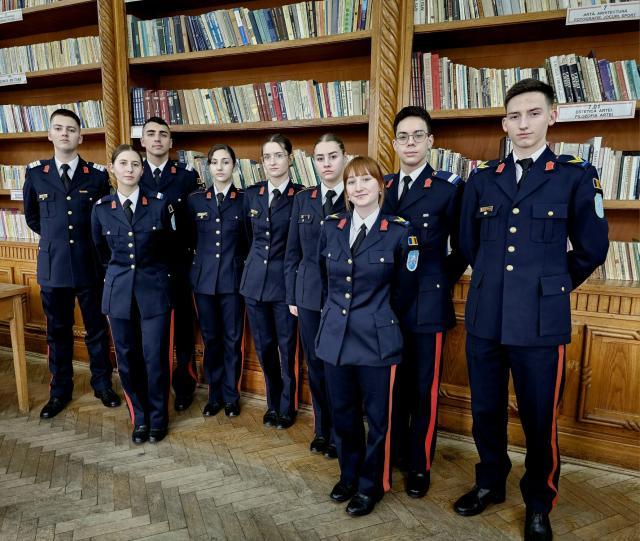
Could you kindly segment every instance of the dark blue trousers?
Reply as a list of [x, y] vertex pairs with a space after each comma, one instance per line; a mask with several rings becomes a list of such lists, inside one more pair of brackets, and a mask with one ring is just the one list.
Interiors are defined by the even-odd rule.
[[398, 366], [394, 394], [392, 449], [394, 460], [401, 459], [409, 471], [423, 473], [430, 471], [436, 449], [439, 389], [442, 372], [442, 356], [444, 345], [444, 332], [432, 333], [414, 333], [406, 331], [402, 334], [404, 339], [403, 362]]
[[188, 396], [193, 394], [198, 380], [194, 351], [195, 341], [195, 329], [194, 324], [196, 317], [191, 286], [187, 271], [181, 270], [174, 273], [172, 285], [172, 303], [174, 307], [173, 322], [173, 337], [176, 357], [176, 361], [171, 379], [173, 388], [176, 396]]
[[[390, 440], [390, 419], [392, 408], [393, 388], [396, 366], [377, 367], [346, 365], [335, 366], [325, 362], [325, 370], [331, 405], [333, 412], [334, 434], [341, 474], [340, 479], [343, 484], [355, 484], [359, 492], [376, 498], [391, 489]], [[368, 434], [365, 441], [362, 405], [367, 418]]]
[[332, 430], [331, 412], [326, 385], [324, 362], [315, 356], [315, 338], [319, 329], [320, 311], [309, 310], [298, 307], [298, 316], [301, 340], [307, 363], [308, 373], [314, 416], [314, 431], [316, 436], [321, 436], [329, 441], [333, 441]]
[[509, 370], [512, 376], [518, 405], [518, 412], [526, 438], [525, 473], [519, 484], [526, 506], [536, 512], [549, 513], [558, 499], [558, 482], [560, 470], [560, 459], [557, 436], [557, 410], [564, 383], [564, 362], [565, 346], [536, 347], [509, 346], [468, 334], [466, 347], [471, 391], [474, 439], [480, 456], [480, 462], [476, 467], [476, 482], [479, 487], [503, 489], [511, 466], [507, 451], [507, 419]]
[[131, 319], [109, 318], [117, 359], [119, 374], [133, 425], [145, 425], [158, 429], [168, 427], [168, 404], [170, 388], [169, 336], [170, 328], [170, 312], [145, 319], [141, 318], [137, 304], [134, 297], [132, 301]]
[[297, 411], [298, 405], [299, 366], [296, 355], [297, 343], [297, 327], [296, 318], [290, 314], [288, 306], [285, 302], [263, 302], [247, 298], [245, 299], [249, 324], [265, 379], [268, 408], [277, 412], [282, 415], [294, 415]]
[[242, 370], [242, 345], [244, 314], [244, 305], [243, 298], [238, 294], [221, 294], [215, 295], [195, 294], [198, 318], [204, 345], [203, 365], [209, 388], [208, 403], [233, 403], [240, 399], [239, 387]]
[[97, 286], [82, 288], [59, 288], [41, 287], [40, 293], [47, 324], [48, 361], [51, 374], [50, 396], [67, 400], [72, 398], [73, 384], [73, 334], [75, 299], [78, 299], [86, 332], [85, 342], [89, 355], [92, 388], [96, 391], [101, 391], [112, 387], [111, 377], [113, 369], [109, 355], [109, 338], [107, 321], [101, 310], [102, 287]]

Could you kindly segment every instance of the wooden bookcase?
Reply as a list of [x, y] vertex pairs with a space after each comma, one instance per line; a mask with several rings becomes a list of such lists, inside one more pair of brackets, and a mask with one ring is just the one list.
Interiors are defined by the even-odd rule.
[[[255, 9], [284, 4], [284, 0], [240, 0], [220, 3], [209, 0], [186, 0], [178, 4], [167, 0], [127, 3], [123, 0], [66, 0], [24, 11], [24, 22], [0, 25], [0, 47], [99, 33], [102, 50], [102, 64], [30, 74], [27, 85], [0, 88], [0, 103], [39, 104], [89, 99], [103, 99], [105, 129], [85, 130], [81, 153], [86, 159], [104, 163], [108, 152], [120, 143], [131, 141], [131, 88], [174, 89], [221, 86], [290, 79], [313, 79], [318, 81], [366, 79], [370, 80], [370, 114], [365, 117], [207, 126], [177, 126], [173, 128], [174, 149], [206, 150], [214, 143], [223, 141], [235, 147], [238, 157], [259, 159], [261, 141], [270, 133], [283, 130], [296, 147], [310, 152], [316, 139], [327, 130], [343, 137], [349, 153], [367, 153], [378, 160], [386, 172], [398, 169], [392, 145], [392, 121], [397, 109], [409, 103], [412, 50], [436, 51], [456, 61], [477, 67], [541, 66], [548, 55], [595, 50], [599, 58], [617, 60], [638, 57], [638, 36], [634, 22], [564, 27], [564, 10], [413, 27], [413, 0], [372, 0], [372, 28], [364, 32], [221, 50], [131, 59], [127, 58], [126, 14], [142, 18], [201, 13], [214, 9], [244, 6]], [[567, 379], [560, 417], [561, 448], [568, 455], [638, 468], [640, 440], [640, 284], [589, 281], [572, 295], [574, 328], [567, 361]], [[456, 150], [471, 158], [490, 159], [498, 154], [501, 108], [433, 112], [436, 146]], [[470, 434], [470, 407], [464, 346], [463, 313], [468, 281], [462, 278], [454, 293], [459, 325], [448, 334], [441, 394], [441, 428]], [[46, 352], [44, 320], [35, 276], [36, 244], [0, 240], [0, 280], [30, 285], [27, 309], [27, 349]], [[551, 140], [579, 142], [601, 134], [606, 145], [618, 149], [640, 149], [638, 118], [624, 121], [568, 123], [552, 127]], [[0, 135], [0, 164], [23, 164], [52, 155], [46, 133]], [[640, 237], [640, 203], [636, 201], [608, 201], [606, 205], [612, 240], [629, 240]], [[244, 390], [262, 394], [264, 385], [251, 338], [246, 334]], [[524, 443], [513, 399], [509, 426], [513, 443]], [[76, 326], [76, 359], [86, 360], [82, 326]], [[0, 207], [16, 207], [8, 193], [0, 192]], [[0, 327], [0, 343], [8, 344], [7, 327]], [[302, 400], [310, 402], [306, 381]]]

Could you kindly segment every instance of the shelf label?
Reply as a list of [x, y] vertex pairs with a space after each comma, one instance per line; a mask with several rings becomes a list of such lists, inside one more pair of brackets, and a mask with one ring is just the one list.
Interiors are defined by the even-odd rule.
[[566, 25], [571, 25], [586, 24], [640, 19], [640, 1], [630, 1], [632, 2], [613, 3], [594, 6], [567, 8]]
[[23, 84], [27, 84], [27, 78], [25, 73], [21, 73], [19, 74], [10, 74], [0, 75], [0, 86], [9, 86]]
[[21, 190], [12, 189], [11, 191], [10, 189], [10, 200], [15, 201], [23, 201], [23, 191]]
[[131, 129], [131, 138], [141, 138], [142, 136], [142, 126], [132, 126]]
[[22, 9], [16, 9], [14, 10], [4, 11], [0, 11], [0, 24], [9, 23], [18, 21], [22, 21], [23, 19]]
[[636, 103], [633, 99], [629, 101], [582, 103], [560, 104], [557, 107], [558, 113], [557, 122], [569, 122], [586, 121], [623, 119], [634, 118]]

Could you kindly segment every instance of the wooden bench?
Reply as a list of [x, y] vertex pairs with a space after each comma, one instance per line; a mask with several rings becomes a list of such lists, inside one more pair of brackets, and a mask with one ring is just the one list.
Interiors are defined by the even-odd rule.
[[25, 286], [10, 284], [0, 283], [0, 320], [9, 321], [13, 355], [14, 367], [17, 390], [19, 410], [26, 414], [29, 410], [28, 389], [25, 352], [24, 331], [23, 298], [27, 295], [29, 288]]

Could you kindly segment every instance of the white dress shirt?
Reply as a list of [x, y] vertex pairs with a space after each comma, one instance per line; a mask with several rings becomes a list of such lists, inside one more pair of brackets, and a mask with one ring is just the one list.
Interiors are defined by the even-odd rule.
[[356, 210], [353, 212], [351, 224], [350, 228], [349, 245], [352, 246], [356, 238], [363, 223], [366, 225], [366, 234], [369, 234], [380, 213], [380, 209], [378, 208], [366, 218], [361, 218]]
[[[72, 179], [77, 168], [79, 161], [79, 157], [77, 154], [76, 157], [68, 163], [69, 167], [68, 174], [69, 178]], [[62, 166], [64, 163], [55, 158], [56, 167], [60, 176], [62, 176], [63, 171], [62, 170]]]
[[[522, 176], [523, 169], [517, 162], [520, 158], [516, 155], [515, 150], [512, 155], [515, 165], [516, 171], [516, 181], [519, 182]], [[546, 142], [542, 147], [531, 155], [530, 158], [532, 158], [534, 163], [541, 155], [547, 147]]]
[[131, 209], [134, 214], [136, 208], [139, 196], [140, 191], [138, 186], [133, 193], [128, 196], [125, 196], [118, 191], [117, 195], [121, 204], [124, 209], [124, 203], [128, 198], [132, 202]]
[[411, 189], [415, 181], [420, 175], [426, 167], [428, 162], [424, 162], [426, 163], [422, 166], [414, 170], [412, 173], [408, 174], [401, 169], [399, 175], [398, 193], [397, 194], [398, 198], [400, 198], [404, 187], [403, 178], [408, 175], [412, 178], [408, 185], [407, 191]]

